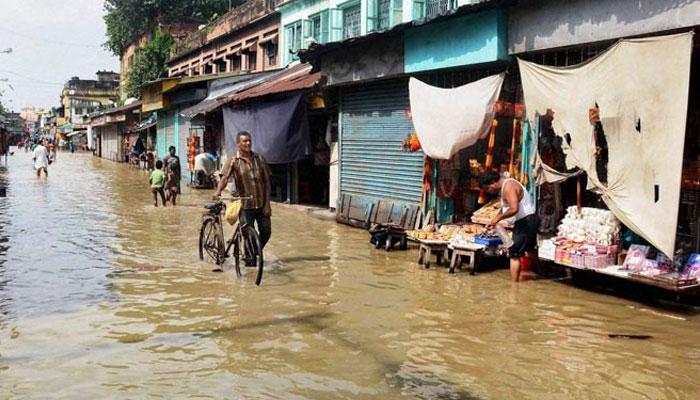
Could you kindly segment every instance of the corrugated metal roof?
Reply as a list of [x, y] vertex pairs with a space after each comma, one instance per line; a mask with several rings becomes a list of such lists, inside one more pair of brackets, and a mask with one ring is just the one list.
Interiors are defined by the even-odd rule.
[[301, 90], [311, 88], [319, 82], [321, 78], [321, 73], [311, 73], [312, 67], [310, 64], [300, 64], [289, 67], [281, 73], [267, 79], [262, 83], [251, 88], [227, 97], [225, 102], [234, 102], [268, 95]]
[[111, 109], [108, 109], [104, 111], [104, 115], [110, 115], [132, 110], [138, 108], [140, 109], [142, 105], [142, 101], [139, 100], [130, 104], [123, 106]]
[[234, 94], [260, 84], [267, 79], [285, 72], [277, 70], [276, 71], [266, 72], [237, 77], [235, 77], [240, 79], [229, 78], [218, 81], [212, 81], [209, 88], [209, 93], [206, 99], [192, 106], [181, 111], [180, 114], [184, 117], [190, 119], [200, 114], [211, 112], [219, 107], [227, 101], [227, 97]]

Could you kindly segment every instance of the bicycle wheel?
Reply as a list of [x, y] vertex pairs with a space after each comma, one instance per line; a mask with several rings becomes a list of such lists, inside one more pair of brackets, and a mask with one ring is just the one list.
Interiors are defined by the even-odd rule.
[[238, 277], [242, 276], [241, 272], [240, 263], [242, 252], [241, 239], [240, 230], [237, 228], [232, 239], [233, 251], [234, 264], [236, 273]]
[[203, 221], [200, 231], [199, 244], [199, 259], [214, 263], [218, 265], [222, 265], [225, 258], [224, 251], [222, 231], [219, 223], [214, 218], [208, 218]]
[[245, 245], [246, 259], [253, 263], [257, 270], [257, 274], [255, 283], [259, 286], [261, 282], [263, 274], [263, 256], [258, 233], [253, 227], [247, 227], [243, 233]]

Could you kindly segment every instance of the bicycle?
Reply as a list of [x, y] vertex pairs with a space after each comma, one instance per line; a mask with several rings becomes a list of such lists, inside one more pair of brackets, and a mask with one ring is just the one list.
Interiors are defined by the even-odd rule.
[[[205, 256], [212, 262], [221, 267], [230, 255], [232, 246], [235, 270], [238, 277], [242, 276], [240, 266], [241, 261], [245, 262], [247, 266], [254, 266], [257, 270], [255, 283], [259, 286], [261, 282], [263, 273], [263, 255], [257, 230], [242, 218], [242, 213], [238, 215], [239, 219], [235, 226], [233, 236], [225, 243], [221, 215], [227, 206], [221, 200], [213, 203], [208, 203], [203, 206], [207, 210], [204, 215], [199, 238], [199, 254], [200, 260], [205, 260]], [[232, 200], [247, 200], [251, 197], [236, 197]], [[223, 268], [218, 268], [213, 271], [223, 271]]]

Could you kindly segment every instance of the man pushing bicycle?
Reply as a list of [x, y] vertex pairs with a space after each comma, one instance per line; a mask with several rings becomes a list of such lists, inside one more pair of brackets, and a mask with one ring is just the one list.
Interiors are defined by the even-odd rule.
[[241, 131], [237, 135], [238, 150], [229, 167], [219, 183], [213, 196], [214, 200], [219, 200], [222, 192], [232, 177], [235, 184], [234, 195], [242, 197], [250, 197], [242, 203], [241, 218], [249, 224], [256, 223], [260, 238], [261, 251], [271, 237], [271, 208], [270, 204], [271, 186], [271, 171], [265, 159], [260, 155], [252, 151], [252, 145], [251, 134], [246, 131]]

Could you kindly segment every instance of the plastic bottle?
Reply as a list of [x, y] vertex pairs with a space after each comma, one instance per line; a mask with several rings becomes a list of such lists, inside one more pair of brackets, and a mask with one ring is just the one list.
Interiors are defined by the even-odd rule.
[[504, 227], [498, 224], [496, 224], [494, 228], [495, 228], [496, 234], [499, 236], [503, 243], [503, 247], [508, 248], [509, 248], [513, 245], [513, 241], [512, 240], [507, 233]]

